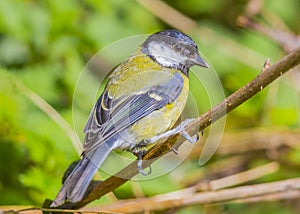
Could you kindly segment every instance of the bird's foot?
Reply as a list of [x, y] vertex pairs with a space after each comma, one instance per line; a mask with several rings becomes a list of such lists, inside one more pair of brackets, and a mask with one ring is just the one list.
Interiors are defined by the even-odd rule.
[[152, 144], [164, 138], [166, 138], [165, 139], [177, 134], [179, 134], [185, 138], [188, 141], [193, 144], [197, 142], [199, 139], [199, 135], [197, 134], [194, 136], [190, 136], [188, 132], [185, 131], [186, 126], [191, 122], [195, 120], [194, 118], [190, 118], [192, 119], [187, 119], [181, 122], [181, 124], [176, 127], [175, 128], [165, 132], [159, 135], [158, 135], [146, 140], [145, 141], [146, 144]]

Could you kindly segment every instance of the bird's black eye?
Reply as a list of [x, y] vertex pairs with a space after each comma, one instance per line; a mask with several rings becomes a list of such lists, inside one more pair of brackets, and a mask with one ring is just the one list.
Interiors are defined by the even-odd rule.
[[178, 45], [176, 45], [175, 44], [174, 49], [176, 52], [180, 52], [182, 49], [182, 47]]

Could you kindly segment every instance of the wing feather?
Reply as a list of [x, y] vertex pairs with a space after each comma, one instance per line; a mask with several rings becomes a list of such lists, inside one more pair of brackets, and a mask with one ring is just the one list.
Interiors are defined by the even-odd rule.
[[115, 134], [129, 127], [140, 119], [145, 117], [153, 112], [162, 108], [168, 104], [174, 102], [180, 94], [184, 86], [183, 79], [179, 73], [175, 73], [173, 77], [163, 84], [155, 85], [139, 92], [126, 97], [123, 97], [116, 99], [109, 97], [107, 90], [105, 90], [98, 100], [91, 113], [85, 128], [86, 138], [84, 146], [85, 153], [95, 148], [100, 144], [111, 137]]

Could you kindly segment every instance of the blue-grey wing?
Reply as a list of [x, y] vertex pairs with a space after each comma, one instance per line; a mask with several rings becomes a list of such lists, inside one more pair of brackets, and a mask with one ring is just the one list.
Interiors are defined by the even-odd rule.
[[163, 84], [155, 85], [126, 97], [121, 97], [117, 99], [111, 98], [106, 90], [105, 90], [96, 103], [94, 108], [91, 113], [85, 128], [86, 137], [84, 147], [85, 152], [89, 151], [97, 146], [117, 133], [129, 127], [137, 121], [153, 112], [162, 108], [166, 105], [175, 101], [180, 94], [184, 86], [184, 80], [178, 72], [173, 77]]

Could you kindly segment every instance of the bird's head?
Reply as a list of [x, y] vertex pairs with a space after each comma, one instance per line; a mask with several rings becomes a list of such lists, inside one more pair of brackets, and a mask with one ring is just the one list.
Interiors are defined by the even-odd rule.
[[167, 67], [174, 68], [187, 71], [191, 66], [196, 65], [203, 67], [209, 67], [207, 63], [201, 58], [196, 43], [188, 36], [176, 30], [164, 30], [151, 35], [150, 35], [142, 45], [142, 52], [146, 54], [162, 66]]

